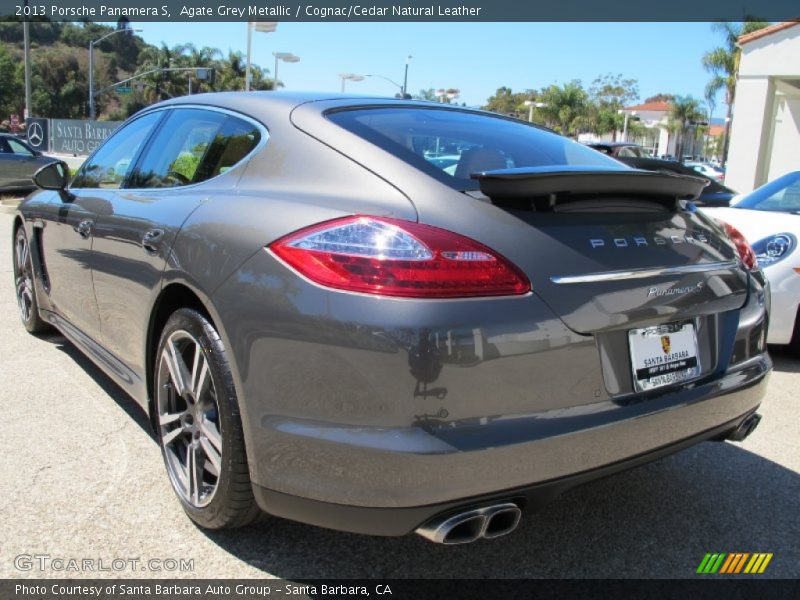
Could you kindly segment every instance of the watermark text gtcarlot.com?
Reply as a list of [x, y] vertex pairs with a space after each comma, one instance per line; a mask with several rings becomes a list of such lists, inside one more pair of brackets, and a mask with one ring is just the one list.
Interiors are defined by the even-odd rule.
[[14, 566], [18, 571], [61, 572], [67, 573], [72, 572], [141, 572], [145, 571], [156, 572], [194, 572], [194, 559], [165, 557], [161, 558], [121, 557], [97, 558], [58, 556], [54, 556], [47, 554], [20, 554], [14, 557]]

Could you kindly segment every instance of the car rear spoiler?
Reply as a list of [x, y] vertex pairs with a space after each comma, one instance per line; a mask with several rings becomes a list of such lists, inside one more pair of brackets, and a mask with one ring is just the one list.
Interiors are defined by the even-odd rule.
[[562, 196], [576, 196], [586, 198], [592, 196], [605, 196], [619, 194], [626, 197], [639, 196], [649, 200], [668, 200], [674, 205], [681, 199], [692, 200], [700, 194], [708, 182], [701, 178], [633, 169], [597, 167], [544, 166], [500, 169], [474, 173], [470, 177], [479, 181], [481, 192], [493, 201], [520, 200], [549, 197], [551, 206]]

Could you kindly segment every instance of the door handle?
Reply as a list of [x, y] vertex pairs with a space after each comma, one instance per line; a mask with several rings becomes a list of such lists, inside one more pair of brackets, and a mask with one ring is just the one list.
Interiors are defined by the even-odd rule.
[[160, 229], [151, 229], [144, 233], [142, 240], [142, 246], [146, 252], [153, 254], [157, 253], [164, 236], [164, 230]]
[[83, 220], [77, 225], [76, 230], [80, 237], [84, 239], [89, 238], [92, 232], [92, 228], [93, 224], [91, 220]]

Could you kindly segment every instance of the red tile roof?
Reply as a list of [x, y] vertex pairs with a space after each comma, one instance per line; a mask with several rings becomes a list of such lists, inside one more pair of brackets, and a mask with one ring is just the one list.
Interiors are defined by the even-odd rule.
[[722, 136], [725, 130], [725, 125], [710, 124], [708, 135], [712, 137]]
[[775, 24], [742, 36], [738, 38], [739, 45], [742, 45], [769, 35], [800, 24], [800, 20], [792, 20]]
[[669, 112], [670, 108], [669, 103], [665, 101], [654, 101], [632, 106], [625, 107], [624, 110], [633, 111], [652, 111]]

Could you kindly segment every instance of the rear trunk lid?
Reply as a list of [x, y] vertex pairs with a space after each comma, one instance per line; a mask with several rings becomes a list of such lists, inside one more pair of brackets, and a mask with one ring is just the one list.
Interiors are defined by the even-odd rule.
[[736, 248], [713, 222], [699, 213], [689, 201], [699, 194], [706, 182], [697, 178], [628, 169], [551, 167], [540, 168], [502, 169], [475, 174], [483, 193], [496, 205], [530, 226], [524, 243], [514, 253], [514, 260], [529, 275], [534, 290], [573, 331], [588, 334], [680, 321], [742, 308], [746, 300], [749, 274], [741, 268]]

